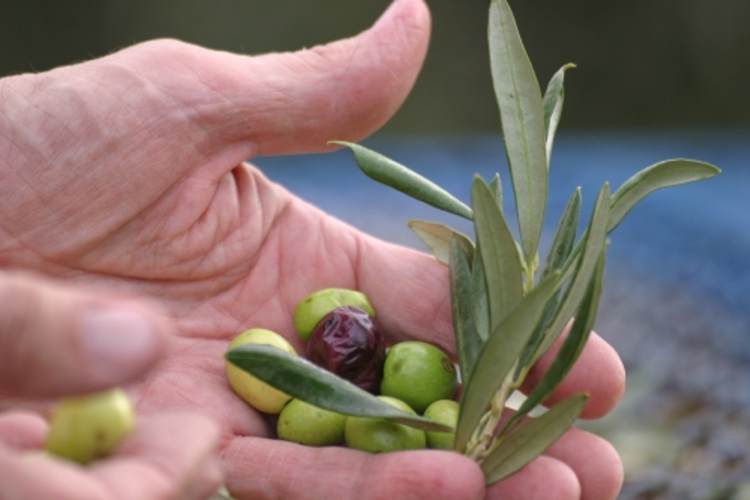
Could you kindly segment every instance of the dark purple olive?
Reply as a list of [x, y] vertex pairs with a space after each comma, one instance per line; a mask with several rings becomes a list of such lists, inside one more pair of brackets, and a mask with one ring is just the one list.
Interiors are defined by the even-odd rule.
[[353, 383], [361, 388], [371, 392], [377, 391], [380, 383], [385, 355], [384, 338], [371, 317], [365, 311], [347, 306], [335, 309], [322, 318], [315, 328], [307, 344], [307, 353], [310, 360], [320, 366]]

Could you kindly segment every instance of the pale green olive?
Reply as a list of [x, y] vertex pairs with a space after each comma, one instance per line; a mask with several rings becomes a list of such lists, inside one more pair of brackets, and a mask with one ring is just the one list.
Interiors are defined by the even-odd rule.
[[[292, 397], [287, 394], [278, 390], [237, 367], [229, 362], [225, 362], [225, 370], [229, 383], [234, 391], [245, 401], [260, 411], [271, 414], [277, 414]], [[296, 351], [290, 343], [280, 335], [270, 330], [258, 328], [254, 328], [243, 332], [234, 338], [229, 345], [229, 350], [245, 344], [261, 344], [274, 346], [290, 354], [296, 355]]]
[[[455, 428], [457, 424], [459, 409], [459, 405], [455, 400], [444, 399], [433, 402], [424, 412], [424, 416], [439, 423]], [[426, 433], [428, 446], [431, 448], [442, 449], [453, 449], [455, 436], [455, 432], [428, 432]]]
[[364, 311], [372, 317], [376, 314], [366, 295], [358, 291], [340, 288], [325, 288], [317, 291], [305, 297], [296, 307], [293, 320], [295, 329], [303, 340], [307, 340], [322, 318], [335, 309], [345, 306], [355, 307]]
[[86, 464], [97, 458], [105, 456], [114, 451], [128, 433], [133, 429], [135, 420], [133, 407], [126, 393], [118, 388], [108, 391], [80, 397], [65, 398], [54, 407], [46, 440], [46, 449], [54, 455], [72, 460], [82, 464]]
[[418, 341], [405, 341], [394, 345], [390, 348], [386, 356], [381, 387], [381, 393], [402, 400], [417, 411], [422, 412], [434, 401], [451, 398], [454, 394], [457, 383], [455, 368], [448, 355], [434, 345]]
[[282, 439], [310, 446], [324, 446], [335, 445], [343, 442], [346, 417], [344, 415], [323, 409], [298, 399], [293, 399], [284, 407], [279, 416], [277, 424], [277, 435]]
[[[345, 435], [346, 443], [349, 447], [373, 453], [425, 448], [426, 444], [425, 431], [380, 418], [350, 417], [346, 418]], [[378, 396], [378, 398], [395, 407], [408, 413], [415, 414], [414, 410], [402, 401], [386, 396]]]

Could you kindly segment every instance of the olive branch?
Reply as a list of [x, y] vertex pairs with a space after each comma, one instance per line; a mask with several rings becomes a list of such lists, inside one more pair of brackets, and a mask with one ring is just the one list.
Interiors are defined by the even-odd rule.
[[[332, 142], [350, 148], [360, 169], [369, 177], [425, 203], [473, 222], [475, 240], [444, 224], [414, 219], [408, 225], [427, 245], [438, 260], [450, 267], [450, 290], [457, 354], [463, 386], [453, 448], [480, 463], [488, 484], [507, 477], [542, 453], [574, 423], [586, 404], [587, 394], [575, 394], [547, 409], [542, 406], [571, 369], [583, 349], [596, 318], [602, 289], [609, 234], [632, 208], [655, 190], [712, 177], [720, 172], [717, 167], [697, 160], [671, 159], [654, 164], [633, 175], [612, 193], [606, 181], [599, 191], [587, 225], [579, 235], [582, 189], [576, 189], [569, 198], [543, 266], [538, 253], [546, 208], [551, 153], [564, 102], [564, 77], [573, 64], [565, 64], [553, 75], [543, 95], [507, 0], [490, 0], [488, 30], [491, 71], [512, 183], [520, 237], [517, 241], [507, 221], [501, 179], [497, 174], [489, 183], [477, 175], [473, 178], [470, 207], [445, 189], [403, 165], [361, 145], [338, 141]], [[384, 418], [427, 430], [450, 430], [443, 425], [393, 408], [348, 382], [308, 362], [268, 346], [254, 345], [231, 350], [226, 359], [279, 389], [322, 408], [349, 415]], [[568, 332], [550, 368], [512, 416], [505, 411], [509, 396], [522, 386], [530, 370], [569, 324]], [[546, 411], [533, 419], [529, 413], [540, 408]]]

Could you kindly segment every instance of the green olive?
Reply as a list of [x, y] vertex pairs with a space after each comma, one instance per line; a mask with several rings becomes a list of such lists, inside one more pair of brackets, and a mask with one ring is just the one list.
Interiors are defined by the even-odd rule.
[[338, 288], [325, 288], [317, 291], [305, 297], [296, 307], [293, 320], [295, 329], [303, 340], [307, 340], [322, 318], [335, 309], [345, 306], [351, 306], [362, 310], [371, 316], [375, 317], [375, 311], [364, 293], [353, 290]]
[[46, 442], [46, 449], [54, 455], [72, 460], [82, 464], [86, 464], [97, 458], [105, 456], [112, 453], [134, 426], [134, 411], [131, 403], [125, 392], [119, 389], [114, 389], [108, 391], [80, 397], [67, 398], [59, 402], [53, 410]]
[[[292, 397], [287, 394], [278, 390], [228, 362], [225, 365], [226, 376], [233, 390], [245, 401], [260, 411], [271, 414], [277, 414]], [[229, 345], [229, 350], [245, 344], [261, 344], [274, 346], [288, 353], [297, 355], [292, 345], [280, 335], [270, 330], [254, 328], [243, 332], [233, 339]]]
[[[424, 416], [439, 423], [455, 428], [457, 424], [459, 409], [459, 405], [455, 400], [443, 399], [434, 402], [425, 410]], [[428, 446], [431, 448], [442, 449], [453, 449], [455, 436], [455, 432], [426, 432]]]
[[[379, 418], [350, 417], [346, 418], [345, 433], [346, 443], [349, 447], [373, 453], [425, 448], [426, 444], [425, 431]], [[414, 410], [405, 403], [397, 399], [385, 396], [378, 396], [378, 398], [399, 409], [414, 414]]]
[[384, 366], [383, 378], [381, 384], [381, 393], [404, 401], [418, 412], [422, 412], [434, 401], [451, 398], [454, 394], [457, 382], [455, 368], [448, 355], [438, 348], [428, 343], [416, 341], [407, 341], [393, 345], [387, 354]]
[[277, 424], [277, 435], [282, 439], [310, 446], [327, 446], [341, 443], [344, 439], [345, 415], [322, 409], [301, 400], [293, 399], [281, 411]]

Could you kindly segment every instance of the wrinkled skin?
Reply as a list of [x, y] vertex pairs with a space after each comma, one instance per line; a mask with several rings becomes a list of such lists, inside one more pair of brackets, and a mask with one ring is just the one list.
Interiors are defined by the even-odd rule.
[[377, 326], [375, 321], [365, 311], [352, 307], [341, 307], [335, 309], [321, 319], [307, 343], [308, 358], [316, 364], [337, 375], [370, 392], [376, 392], [380, 384], [385, 356], [385, 347], [383, 334]]
[[[415, 80], [428, 46], [430, 18], [423, 0], [397, 0], [373, 28], [352, 39], [296, 53], [244, 57], [171, 41], [148, 42], [104, 58], [36, 75], [23, 75], [0, 80], [0, 259], [2, 268], [31, 270], [102, 293], [145, 298], [167, 318], [175, 332], [161, 365], [130, 388], [142, 415], [177, 409], [205, 413], [221, 426], [221, 451], [226, 483], [237, 498], [442, 498], [613, 499], [622, 481], [621, 463], [609, 443], [576, 429], [517, 475], [486, 490], [478, 466], [455, 454], [432, 450], [374, 456], [348, 449], [315, 449], [263, 438], [271, 434], [267, 421], [233, 394], [224, 378], [222, 355], [234, 334], [253, 325], [281, 332], [302, 352], [290, 320], [296, 303], [310, 291], [331, 285], [361, 290], [369, 296], [391, 341], [406, 338], [426, 339], [452, 352], [447, 271], [429, 256], [374, 239], [326, 215], [265, 178], [259, 170], [243, 161], [253, 156], [328, 150], [327, 139], [359, 140], [382, 125], [401, 104]], [[592, 394], [584, 416], [595, 417], [608, 413], [622, 394], [625, 373], [615, 352], [594, 334], [580, 361], [553, 400], [583, 389]], [[537, 378], [550, 359], [545, 358], [531, 377]]]

